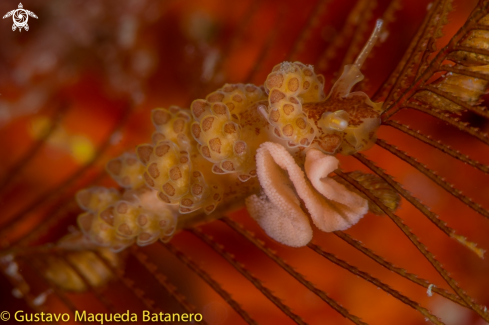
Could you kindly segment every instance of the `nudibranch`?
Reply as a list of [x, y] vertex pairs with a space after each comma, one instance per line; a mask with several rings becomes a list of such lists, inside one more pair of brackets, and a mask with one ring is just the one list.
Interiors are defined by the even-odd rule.
[[[328, 176], [338, 168], [337, 154], [348, 155], [368, 149], [374, 144], [382, 110], [382, 103], [373, 103], [364, 92], [352, 92], [352, 87], [364, 78], [360, 69], [380, 34], [382, 22], [378, 21], [371, 37], [354, 64], [345, 66], [342, 74], [326, 96], [324, 90], [325, 80], [323, 76], [314, 72], [313, 66], [295, 62], [284, 62], [275, 66], [262, 86], [247, 84], [226, 84], [203, 99], [194, 100], [188, 109], [173, 106], [167, 109], [159, 108], [152, 111], [152, 121], [156, 129], [150, 142], [137, 146], [135, 153], [126, 153], [108, 162], [107, 171], [123, 190], [94, 187], [82, 190], [77, 195], [78, 204], [85, 212], [78, 217], [78, 224], [85, 236], [94, 244], [119, 251], [135, 242], [142, 247], [158, 240], [168, 241], [177, 229], [200, 222], [205, 214], [211, 219], [220, 216], [236, 202], [245, 202], [250, 214], [270, 237], [286, 245], [297, 247], [306, 245], [313, 237], [309, 217], [320, 230], [327, 232], [346, 229], [357, 223], [369, 210], [369, 201], [351, 188]], [[359, 182], [385, 188], [377, 195], [394, 209], [398, 206], [399, 198], [379, 177], [355, 172]]]

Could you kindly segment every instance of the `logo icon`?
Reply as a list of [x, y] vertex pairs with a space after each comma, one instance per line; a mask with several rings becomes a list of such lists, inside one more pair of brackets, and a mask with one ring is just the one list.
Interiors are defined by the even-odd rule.
[[15, 31], [17, 27], [18, 28], [20, 33], [23, 27], [27, 32], [29, 29], [29, 27], [27, 23], [28, 21], [28, 16], [30, 16], [37, 19], [39, 17], [32, 12], [28, 10], [23, 9], [23, 4], [19, 2], [18, 9], [13, 10], [4, 15], [3, 18], [4, 19], [8, 17], [13, 16], [13, 21], [12, 30]]

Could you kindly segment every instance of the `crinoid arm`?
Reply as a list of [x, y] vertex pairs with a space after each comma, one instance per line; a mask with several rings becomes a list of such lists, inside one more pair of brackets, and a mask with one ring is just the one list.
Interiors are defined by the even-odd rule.
[[[489, 116], [486, 108], [481, 105], [483, 97], [489, 88], [489, 57], [486, 49], [489, 42], [489, 33], [487, 29], [489, 19], [487, 2], [480, 2], [465, 23], [445, 47], [435, 54], [435, 39], [441, 36], [441, 27], [448, 22], [446, 15], [452, 7], [438, 0], [431, 9], [423, 25], [412, 42], [409, 49], [387, 82], [378, 94], [386, 97], [382, 114], [383, 124], [393, 128], [454, 158], [470, 165], [487, 174], [487, 166], [478, 162], [471, 157], [463, 154], [440, 141], [424, 135], [420, 131], [412, 130], [407, 126], [391, 119], [401, 111], [417, 111], [439, 120], [444, 124], [455, 128], [471, 137], [489, 146], [488, 135], [467, 122], [459, 120], [471, 116], [485, 122]], [[403, 151], [384, 140], [380, 139], [376, 143], [384, 149], [407, 162], [438, 185], [450, 195], [484, 217], [489, 218], [489, 212], [432, 170]], [[481, 257], [484, 251], [471, 242], [460, 239], [453, 229], [449, 228], [405, 190], [400, 189], [400, 193], [415, 206], [446, 234], [458, 241]], [[373, 170], [375, 166], [363, 156], [357, 156], [359, 160]], [[387, 176], [377, 169], [377, 174], [387, 180]]]

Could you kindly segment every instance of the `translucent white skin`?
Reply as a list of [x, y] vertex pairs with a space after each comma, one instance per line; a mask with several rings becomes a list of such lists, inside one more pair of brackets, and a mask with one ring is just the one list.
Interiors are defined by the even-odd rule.
[[[326, 97], [323, 90], [324, 78], [314, 73], [313, 67], [297, 62], [285, 62], [274, 67], [263, 88], [248, 84], [226, 85], [202, 99], [193, 101], [190, 110], [173, 107], [153, 110], [152, 118], [157, 131], [153, 136], [153, 144], [138, 145], [137, 157], [141, 166], [136, 166], [127, 155], [108, 166], [108, 171], [127, 191], [120, 200], [117, 193], [94, 188], [80, 206], [88, 212], [79, 216], [81, 230], [95, 243], [119, 250], [135, 241], [142, 246], [159, 239], [169, 240], [176, 228], [173, 218], [180, 218], [187, 213], [186, 221], [202, 211], [211, 214], [222, 200], [227, 203], [249, 196], [246, 201], [249, 212], [269, 236], [283, 244], [296, 247], [307, 245], [313, 235], [308, 215], [320, 230], [328, 232], [347, 229], [358, 222], [368, 212], [368, 201], [327, 176], [338, 168], [338, 161], [333, 155], [337, 153], [350, 154], [370, 148], [375, 141], [375, 133], [380, 124], [381, 103], [373, 103], [364, 92], [351, 92], [352, 87], [363, 79], [360, 67], [377, 39], [381, 26], [380, 22], [354, 65], [346, 65], [343, 73]], [[255, 195], [261, 188], [263, 195]], [[147, 185], [140, 185], [143, 178]]]

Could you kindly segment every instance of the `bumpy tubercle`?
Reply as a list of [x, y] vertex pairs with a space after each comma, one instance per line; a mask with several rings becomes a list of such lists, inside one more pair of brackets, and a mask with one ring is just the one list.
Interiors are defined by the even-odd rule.
[[85, 212], [78, 217], [78, 223], [82, 231], [91, 242], [117, 252], [134, 243], [143, 246], [158, 240], [168, 241], [177, 229], [217, 218], [247, 197], [246, 203], [251, 214], [271, 237], [284, 244], [292, 246], [304, 246], [311, 240], [312, 232], [308, 219], [308, 214], [317, 227], [324, 231], [343, 230], [356, 223], [368, 210], [369, 201], [327, 176], [337, 168], [338, 161], [333, 155], [339, 153], [346, 155], [370, 148], [375, 140], [375, 133], [380, 125], [381, 103], [373, 103], [364, 92], [351, 92], [352, 87], [364, 78], [359, 69], [378, 38], [382, 24], [380, 20], [369, 41], [354, 64], [345, 66], [343, 73], [333, 86], [327, 97], [324, 92], [325, 77], [315, 74], [312, 66], [296, 62], [284, 62], [275, 66], [262, 87], [249, 84], [227, 84], [202, 99], [195, 100], [188, 110], [174, 106], [167, 109], [159, 108], [152, 111], [152, 121], [156, 129], [150, 143], [139, 145], [134, 153], [126, 153], [108, 162], [107, 171], [123, 190], [94, 187], [80, 191], [77, 195], [78, 204]]

